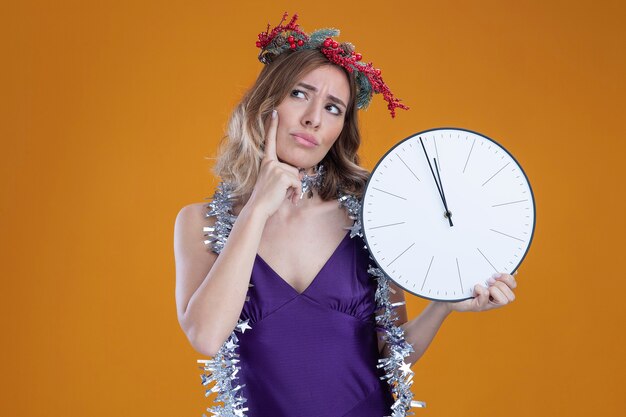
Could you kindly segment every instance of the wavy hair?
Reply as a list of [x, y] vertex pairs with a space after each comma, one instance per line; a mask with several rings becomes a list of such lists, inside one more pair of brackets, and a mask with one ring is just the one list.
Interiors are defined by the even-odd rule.
[[[264, 153], [265, 133], [265, 122], [269, 122], [270, 113], [287, 95], [300, 78], [312, 70], [327, 65], [334, 65], [318, 49], [284, 52], [263, 68], [255, 82], [235, 108], [229, 120], [226, 134], [221, 140], [216, 164], [213, 170], [215, 174], [234, 186], [233, 197], [244, 203], [249, 198], [255, 185]], [[359, 165], [360, 158], [357, 153], [361, 142], [355, 103], [358, 91], [354, 76], [339, 65], [348, 77], [350, 89], [350, 99], [347, 104], [343, 129], [338, 138], [321, 162], [326, 172], [318, 195], [324, 200], [335, 199], [340, 191], [360, 197], [364, 189], [369, 173]]]

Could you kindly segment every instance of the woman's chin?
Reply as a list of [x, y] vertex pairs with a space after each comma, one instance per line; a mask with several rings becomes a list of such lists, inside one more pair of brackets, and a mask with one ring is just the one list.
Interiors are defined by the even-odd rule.
[[278, 161], [289, 165], [299, 169], [301, 168], [305, 168], [307, 169], [312, 167], [316, 165], [316, 163], [307, 162], [300, 159], [290, 158], [283, 159], [283, 158], [277, 156]]

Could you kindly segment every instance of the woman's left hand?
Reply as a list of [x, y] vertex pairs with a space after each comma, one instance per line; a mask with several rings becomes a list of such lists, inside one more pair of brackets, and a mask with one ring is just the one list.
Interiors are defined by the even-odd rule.
[[458, 302], [448, 303], [449, 311], [460, 311], [458, 312], [471, 311], [476, 312], [489, 310], [501, 307], [515, 301], [515, 295], [513, 291], [517, 285], [516, 281], [513, 275], [501, 273], [495, 275], [488, 280], [489, 287], [485, 287], [479, 284], [474, 287], [474, 298]]

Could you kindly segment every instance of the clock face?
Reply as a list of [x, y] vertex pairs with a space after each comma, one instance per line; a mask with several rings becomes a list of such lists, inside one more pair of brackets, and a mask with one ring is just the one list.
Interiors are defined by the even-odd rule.
[[363, 198], [362, 209], [363, 232], [369, 250], [374, 260], [392, 281], [410, 293], [429, 299], [448, 301], [455, 301], [471, 298], [475, 284], [487, 285], [487, 280], [495, 272], [513, 273], [524, 259], [532, 240], [535, 224], [535, 207], [533, 194], [527, 178], [521, 167], [509, 152], [493, 140], [479, 133], [457, 128], [439, 128], [418, 133], [405, 139], [393, 147], [378, 163], [369, 178]]

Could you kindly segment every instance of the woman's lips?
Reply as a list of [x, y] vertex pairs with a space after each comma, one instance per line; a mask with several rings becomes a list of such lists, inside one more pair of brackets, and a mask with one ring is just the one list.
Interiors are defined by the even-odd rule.
[[290, 135], [292, 135], [298, 143], [308, 147], [314, 147], [318, 145], [318, 144], [314, 137], [311, 135], [303, 133], [294, 133]]

